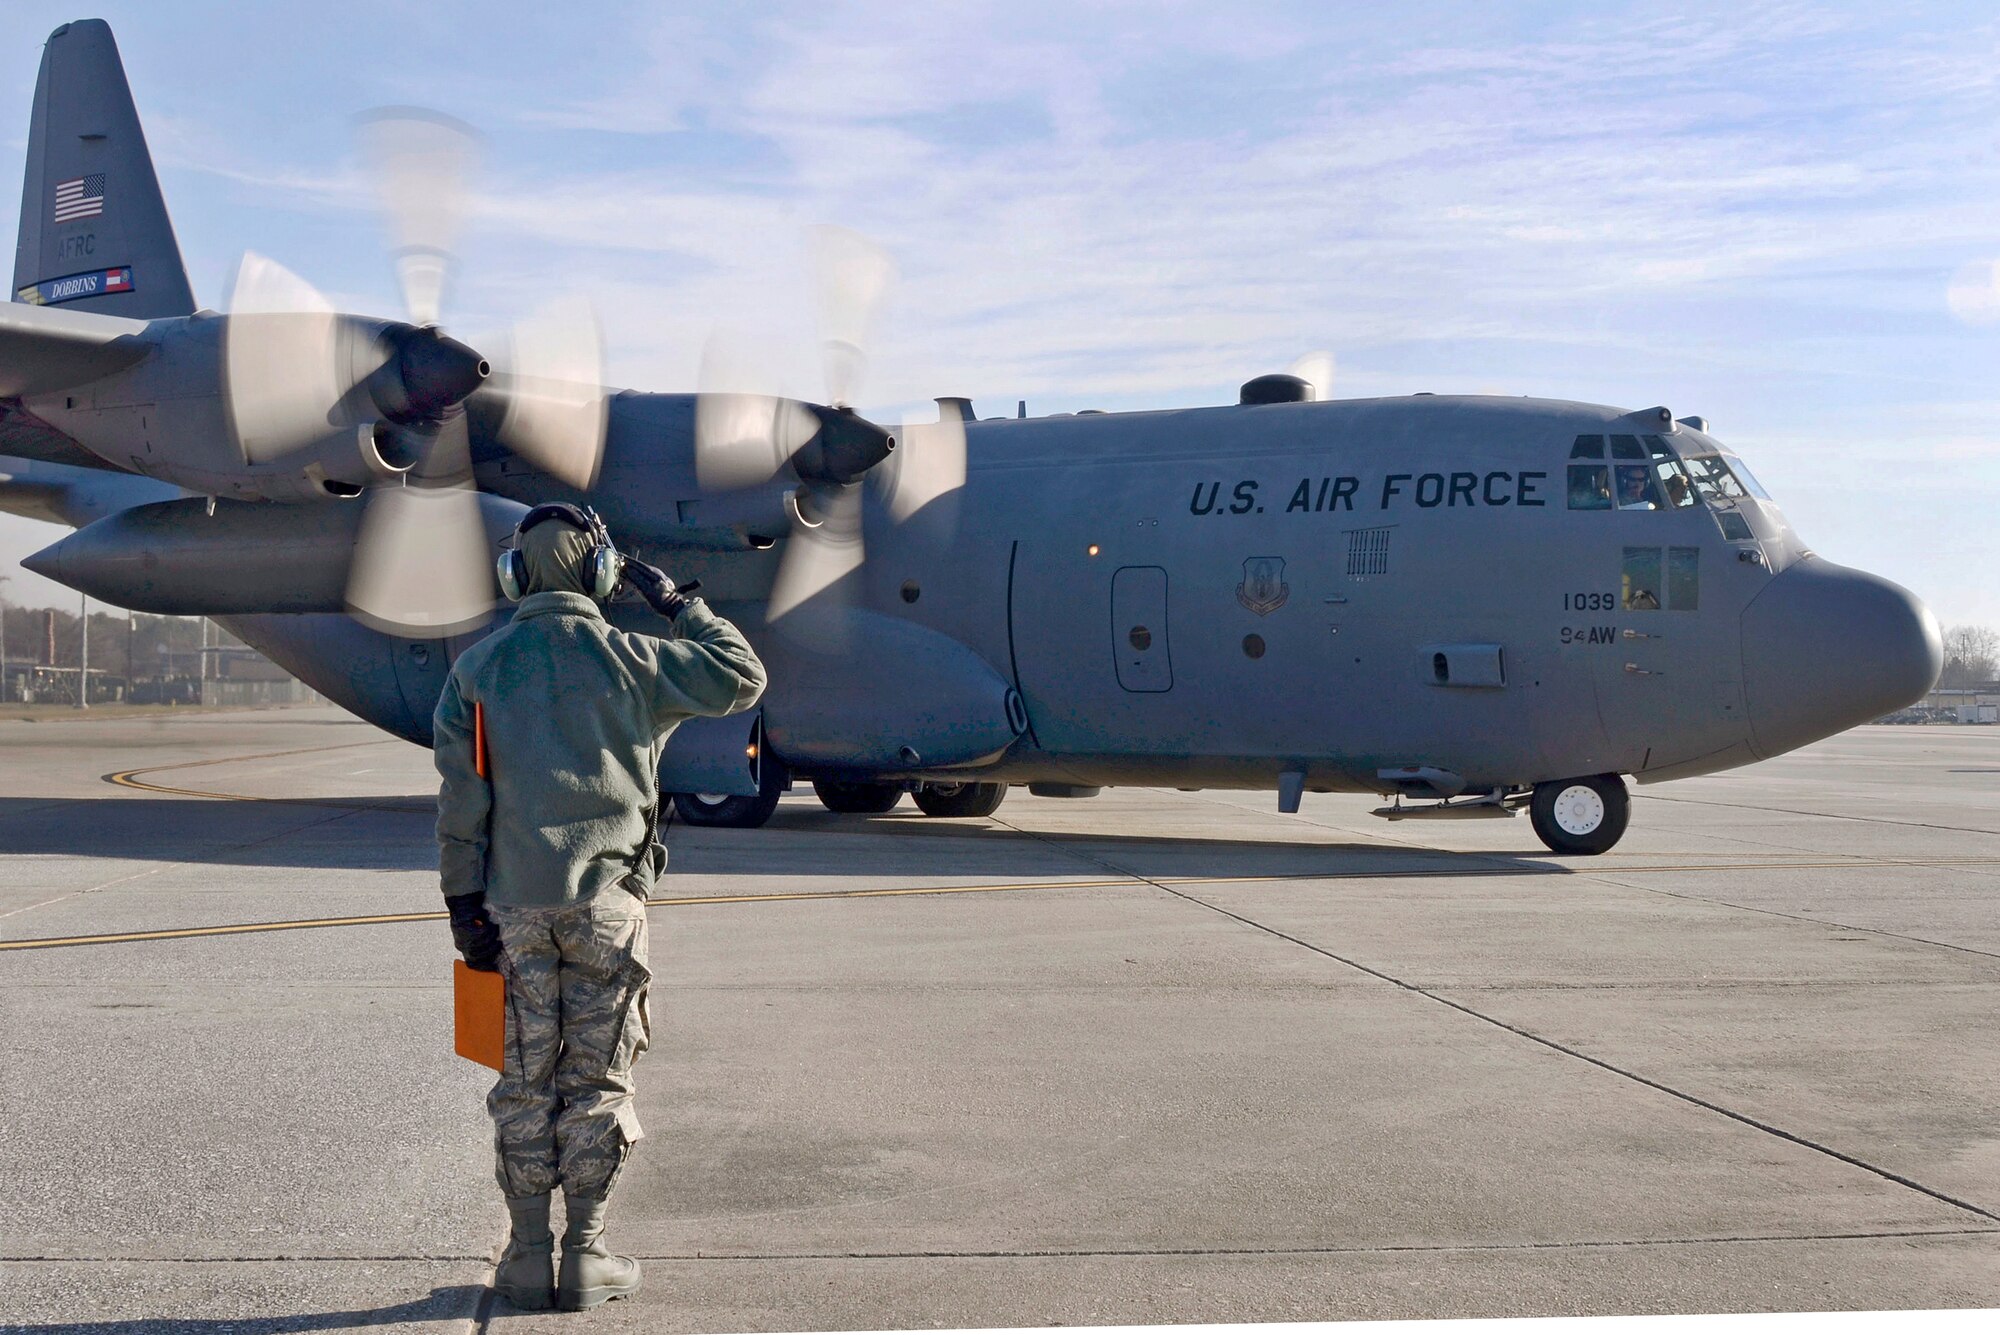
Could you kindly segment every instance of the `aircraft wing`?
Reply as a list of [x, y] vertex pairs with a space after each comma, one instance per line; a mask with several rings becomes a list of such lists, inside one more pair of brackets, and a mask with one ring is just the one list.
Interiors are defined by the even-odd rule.
[[180, 489], [156, 480], [128, 474], [0, 455], [0, 511], [77, 528], [122, 509], [181, 496]]
[[137, 363], [151, 351], [151, 345], [140, 337], [148, 327], [146, 321], [21, 303], [0, 304], [0, 399], [47, 393], [93, 381]]
[[6, 400], [0, 400], [0, 454], [67, 466], [113, 472], [128, 472], [89, 452], [65, 434], [22, 409], [19, 405]]

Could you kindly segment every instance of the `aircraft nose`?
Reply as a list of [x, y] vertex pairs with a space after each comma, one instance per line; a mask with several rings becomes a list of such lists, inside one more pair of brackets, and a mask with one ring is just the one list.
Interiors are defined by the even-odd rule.
[[1876, 576], [1813, 558], [1795, 563], [1777, 576], [1748, 604], [1741, 618], [1744, 682], [1753, 749], [1768, 758], [1917, 702], [1936, 684], [1943, 662], [1940, 631], [1933, 613], [1907, 589]]

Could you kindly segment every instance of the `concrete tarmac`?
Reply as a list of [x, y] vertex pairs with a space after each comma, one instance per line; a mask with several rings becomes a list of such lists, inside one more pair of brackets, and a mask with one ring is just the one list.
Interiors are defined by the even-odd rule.
[[674, 868], [653, 916], [655, 1048], [639, 1069], [643, 1141], [614, 1200], [612, 1241], [646, 1261], [644, 1291], [589, 1318], [516, 1314], [484, 1289], [504, 1229], [482, 1100], [492, 1075], [450, 1053], [449, 935], [442, 921], [390, 921], [232, 933], [244, 924], [417, 915], [437, 909], [429, 754], [328, 709], [0, 724], [0, 1329], [245, 1332], [336, 1328], [721, 1331], [2000, 1306], [2000, 728], [1870, 727], [1737, 773], [1637, 790], [1631, 833], [1607, 857], [1553, 857], [1520, 820], [1382, 823], [1365, 797], [1312, 797], [1291, 817], [1267, 794], [1113, 790], [1089, 802], [1011, 796], [992, 820], [831, 816], [802, 787], [762, 832], [673, 830]]

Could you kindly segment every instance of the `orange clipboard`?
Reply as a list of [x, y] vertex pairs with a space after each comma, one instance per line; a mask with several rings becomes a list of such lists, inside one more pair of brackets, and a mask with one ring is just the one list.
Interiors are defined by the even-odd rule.
[[501, 973], [474, 970], [461, 959], [453, 961], [454, 985], [454, 1047], [458, 1056], [499, 1071], [503, 1066], [505, 1015], [505, 983]]

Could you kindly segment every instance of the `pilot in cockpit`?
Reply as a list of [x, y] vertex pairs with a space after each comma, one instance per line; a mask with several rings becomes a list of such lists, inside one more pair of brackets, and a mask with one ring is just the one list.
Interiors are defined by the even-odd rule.
[[1655, 503], [1647, 468], [1643, 465], [1620, 465], [1616, 468], [1617, 480], [1617, 508], [1621, 510], [1649, 510], [1658, 508]]

